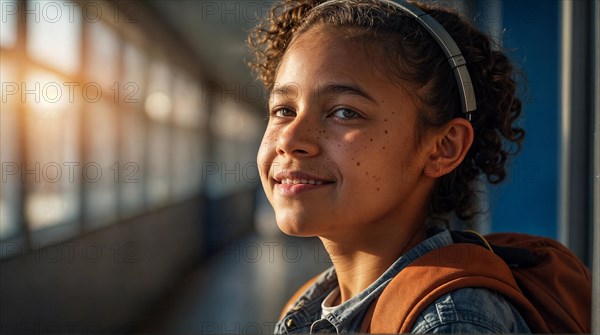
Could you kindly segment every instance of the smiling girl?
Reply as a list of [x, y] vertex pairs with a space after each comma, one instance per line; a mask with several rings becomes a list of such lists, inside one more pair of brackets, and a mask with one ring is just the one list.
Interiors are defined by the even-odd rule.
[[[513, 68], [504, 54], [495, 50], [490, 39], [451, 10], [422, 4], [412, 4], [444, 26], [465, 59], [452, 66], [441, 45], [414, 15], [387, 0], [285, 0], [273, 8], [269, 18], [252, 32], [248, 41], [257, 58], [253, 66], [269, 92], [269, 121], [258, 155], [262, 185], [275, 211], [278, 226], [284, 233], [297, 236], [319, 236], [335, 265], [316, 278], [285, 311], [276, 327], [277, 333], [358, 332], [369, 308], [390, 281], [413, 260], [430, 251], [454, 243], [446, 226], [453, 216], [468, 222], [476, 214], [474, 182], [481, 173], [492, 183], [501, 182], [505, 175], [505, 163], [511, 147], [518, 148], [525, 132], [514, 124], [520, 115], [521, 104], [516, 95]], [[412, 332], [530, 332], [520, 314], [503, 296], [482, 288], [464, 288], [443, 296], [423, 311], [412, 328]]]

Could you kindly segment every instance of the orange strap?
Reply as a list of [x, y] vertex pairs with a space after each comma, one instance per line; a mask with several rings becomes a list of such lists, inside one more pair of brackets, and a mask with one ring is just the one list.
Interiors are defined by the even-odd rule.
[[544, 320], [533, 305], [523, 296], [516, 283], [511, 271], [503, 260], [487, 249], [471, 244], [454, 244], [430, 252], [418, 258], [398, 274], [387, 286], [377, 301], [373, 303], [363, 321], [361, 330], [373, 333], [407, 333], [411, 331], [414, 323], [423, 310], [445, 294], [458, 289], [468, 287], [477, 287], [490, 289], [504, 295], [520, 312], [530, 327], [535, 332], [550, 332]]

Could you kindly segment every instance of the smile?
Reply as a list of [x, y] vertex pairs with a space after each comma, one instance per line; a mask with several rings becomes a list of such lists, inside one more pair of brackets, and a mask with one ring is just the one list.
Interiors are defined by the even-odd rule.
[[334, 183], [334, 181], [298, 171], [282, 171], [274, 176], [275, 187], [281, 195], [288, 196], [295, 196], [302, 193], [313, 190], [317, 190]]
[[280, 181], [280, 184], [295, 184], [293, 185], [300, 184], [321, 185], [325, 183], [326, 182], [321, 180], [303, 179], [284, 179]]
[[297, 180], [285, 179], [278, 183], [275, 184], [275, 188], [280, 195], [287, 197], [294, 197], [309, 191], [324, 189], [328, 186], [333, 184], [332, 182], [328, 182], [312, 180]]

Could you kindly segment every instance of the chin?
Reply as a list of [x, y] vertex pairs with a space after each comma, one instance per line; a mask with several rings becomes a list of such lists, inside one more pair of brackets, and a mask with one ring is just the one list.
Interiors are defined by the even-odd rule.
[[301, 237], [312, 237], [318, 235], [315, 229], [316, 225], [308, 220], [303, 220], [296, 216], [290, 217], [289, 215], [285, 215], [276, 214], [276, 219], [277, 225], [282, 232], [287, 235]]

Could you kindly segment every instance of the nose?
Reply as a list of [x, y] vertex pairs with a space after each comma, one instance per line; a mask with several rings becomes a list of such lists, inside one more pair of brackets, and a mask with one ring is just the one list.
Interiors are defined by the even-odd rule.
[[293, 121], [289, 123], [283, 128], [278, 137], [276, 150], [279, 155], [288, 155], [298, 157], [309, 157], [318, 155], [320, 153], [319, 134], [320, 129], [310, 117], [296, 117]]

